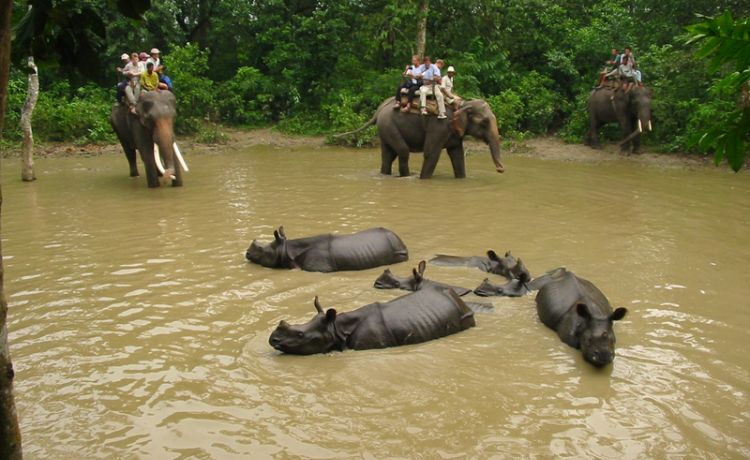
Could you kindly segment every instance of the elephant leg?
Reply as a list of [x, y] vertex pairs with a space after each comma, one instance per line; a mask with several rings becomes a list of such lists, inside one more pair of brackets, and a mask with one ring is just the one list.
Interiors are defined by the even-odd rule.
[[632, 148], [632, 153], [635, 154], [639, 153], [640, 147], [640, 135], [634, 137], [631, 142]]
[[451, 161], [454, 172], [454, 177], [458, 179], [459, 178], [466, 178], [465, 167], [465, 156], [463, 147], [462, 143], [458, 145], [447, 149], [448, 155]]
[[396, 158], [396, 153], [386, 144], [381, 141], [381, 174], [386, 175], [392, 175], [392, 165]]
[[177, 162], [176, 161], [175, 168], [175, 175], [174, 173], [175, 178], [171, 181], [172, 186], [176, 187], [184, 185], [183, 184], [183, 180], [182, 175], [183, 173], [181, 165]]
[[[631, 122], [628, 120], [621, 124], [622, 130], [623, 139], [627, 139], [633, 131], [633, 127]], [[631, 145], [632, 141], [627, 141], [621, 145], [621, 153], [629, 154], [631, 149]]]
[[590, 121], [589, 130], [586, 135], [586, 144], [596, 149], [602, 148], [601, 147], [598, 136], [601, 125], [595, 117], [591, 117]]
[[[437, 165], [442, 148], [440, 146], [434, 147], [430, 147], [429, 145], [425, 145], [423, 163], [420, 175], [420, 179], [427, 179], [431, 178]], [[426, 144], [430, 144], [429, 142]]]

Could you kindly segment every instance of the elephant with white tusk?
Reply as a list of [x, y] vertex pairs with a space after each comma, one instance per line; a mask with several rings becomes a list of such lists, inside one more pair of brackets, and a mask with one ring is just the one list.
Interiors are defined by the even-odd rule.
[[127, 106], [119, 103], [113, 107], [110, 117], [110, 122], [123, 148], [130, 167], [130, 177], [139, 176], [136, 161], [136, 150], [140, 153], [146, 172], [148, 187], [159, 187], [161, 182], [175, 186], [183, 185], [182, 173], [188, 171], [187, 165], [175, 141], [173, 126], [176, 115], [176, 99], [170, 91], [152, 91], [142, 93], [136, 105], [136, 114], [130, 113]]
[[636, 86], [627, 91], [617, 90], [607, 87], [596, 89], [590, 94], [587, 105], [589, 117], [589, 129], [585, 136], [585, 144], [596, 148], [600, 147], [598, 132], [603, 125], [615, 122], [619, 123], [623, 136], [620, 146], [623, 151], [629, 153], [637, 153], [640, 147], [640, 137], [644, 130], [652, 131], [651, 118], [651, 104], [652, 92], [648, 87]]

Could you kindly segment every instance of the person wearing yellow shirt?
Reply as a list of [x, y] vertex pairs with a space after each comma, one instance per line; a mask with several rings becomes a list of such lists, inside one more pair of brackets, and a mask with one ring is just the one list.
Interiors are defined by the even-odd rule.
[[157, 89], [159, 85], [159, 78], [158, 74], [154, 70], [154, 63], [149, 61], [146, 65], [146, 71], [140, 74], [140, 85], [143, 90], [148, 91], [153, 91]]

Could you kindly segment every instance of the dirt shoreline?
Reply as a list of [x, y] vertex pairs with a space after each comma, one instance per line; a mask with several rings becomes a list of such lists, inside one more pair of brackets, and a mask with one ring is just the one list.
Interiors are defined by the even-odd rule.
[[[644, 149], [643, 153], [628, 156], [621, 154], [616, 143], [606, 144], [603, 149], [595, 150], [581, 144], [569, 144], [556, 137], [549, 136], [532, 138], [522, 141], [513, 141], [504, 145], [504, 154], [517, 155], [548, 160], [584, 162], [631, 161], [637, 163], [665, 167], [713, 167], [713, 156], [688, 154], [670, 154], [658, 153]], [[325, 136], [301, 136], [284, 134], [272, 128], [263, 128], [250, 130], [225, 129], [221, 130], [227, 137], [227, 142], [222, 144], [201, 144], [191, 137], [184, 137], [179, 140], [183, 150], [199, 153], [204, 152], [214, 152], [224, 149], [236, 150], [258, 145], [293, 148], [306, 147], [320, 148], [326, 146]], [[69, 143], [37, 143], [35, 147], [35, 158], [49, 158], [75, 156], [95, 156], [115, 154], [122, 155], [120, 144], [86, 145], [76, 145]], [[466, 153], [477, 153], [488, 149], [483, 143], [473, 140], [466, 140]], [[3, 158], [20, 158], [21, 146], [3, 150]]]

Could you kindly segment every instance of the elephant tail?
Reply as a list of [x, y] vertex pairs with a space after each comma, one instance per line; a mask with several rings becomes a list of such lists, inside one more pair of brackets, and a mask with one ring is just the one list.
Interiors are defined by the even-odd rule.
[[377, 111], [369, 120], [360, 127], [352, 131], [341, 133], [335, 134], [331, 137], [338, 138], [349, 135], [358, 133], [371, 126], [375, 124], [377, 119]]
[[335, 134], [331, 137], [336, 138], [358, 133], [371, 126], [376, 123], [378, 114], [389, 104], [392, 103], [392, 99], [388, 99], [381, 104], [370, 119], [360, 127], [355, 130], [347, 132]]

